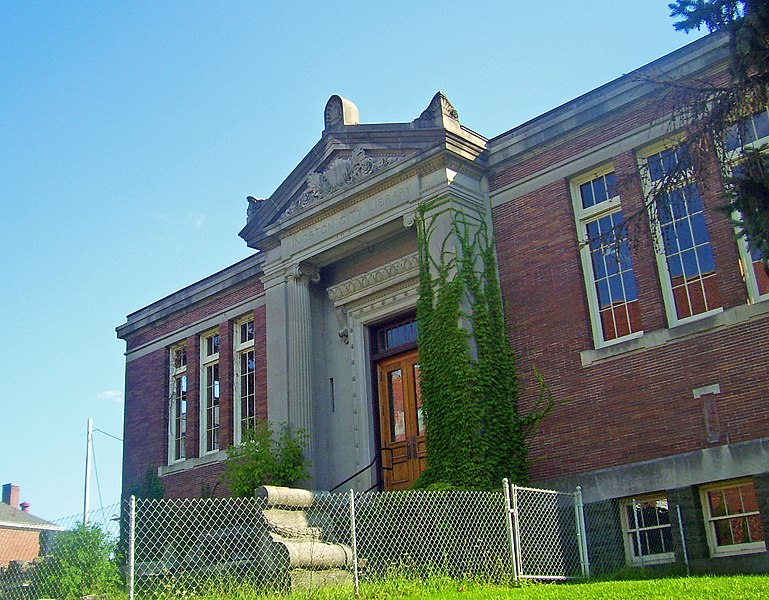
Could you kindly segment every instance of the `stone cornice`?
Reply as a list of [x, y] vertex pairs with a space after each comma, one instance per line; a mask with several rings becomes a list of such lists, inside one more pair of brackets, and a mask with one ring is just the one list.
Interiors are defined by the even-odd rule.
[[489, 152], [489, 165], [494, 169], [501, 163], [521, 154], [532, 148], [542, 148], [549, 142], [562, 143], [567, 134], [572, 134], [586, 125], [593, 126], [607, 113], [633, 109], [640, 101], [653, 102], [660, 89], [660, 84], [653, 83], [655, 79], [660, 81], [685, 79], [694, 76], [700, 78], [714, 69], [726, 64], [729, 52], [727, 35], [717, 33], [705, 37], [593, 90], [491, 139], [488, 144]]
[[215, 295], [230, 289], [251, 279], [259, 279], [263, 274], [264, 254], [252, 254], [252, 255], [224, 269], [128, 315], [124, 324], [116, 328], [117, 338], [124, 339], [141, 329], [206, 301]]
[[361, 297], [418, 276], [418, 253], [415, 252], [390, 262], [378, 268], [361, 275], [351, 278], [333, 286], [327, 288], [328, 295], [336, 306], [344, 305]]

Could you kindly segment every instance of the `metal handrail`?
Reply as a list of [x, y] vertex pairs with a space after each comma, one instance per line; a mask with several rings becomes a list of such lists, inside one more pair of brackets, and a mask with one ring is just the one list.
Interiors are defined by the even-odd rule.
[[[393, 449], [388, 447], [383, 447], [378, 451], [370, 463], [329, 490], [333, 492], [345, 484], [357, 477], [364, 472], [374, 466], [381, 456], [384, 451], [390, 451], [390, 463], [392, 466], [393, 458]], [[382, 470], [392, 471], [393, 467], [391, 466], [387, 467], [382, 464]], [[376, 487], [376, 484], [371, 487], [368, 491]]]

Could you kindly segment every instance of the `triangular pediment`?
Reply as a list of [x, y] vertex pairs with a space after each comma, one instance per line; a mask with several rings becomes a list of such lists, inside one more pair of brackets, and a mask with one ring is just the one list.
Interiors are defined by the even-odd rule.
[[[447, 145], [447, 136], [456, 135], [459, 127], [457, 114], [443, 94], [437, 93], [425, 111], [413, 121], [405, 123], [371, 124], [357, 124], [357, 112], [351, 118], [354, 104], [333, 95], [325, 111], [325, 129], [320, 140], [294, 169], [272, 195], [266, 198], [249, 197], [247, 223], [239, 235], [255, 248], [276, 227], [295, 225], [306, 216], [331, 206], [368, 185], [378, 185], [390, 177], [395, 177], [404, 169], [413, 168], [420, 155], [427, 156]], [[469, 137], [481, 138], [468, 130]], [[340, 114], [332, 112], [335, 107]]]
[[312, 206], [320, 203], [334, 194], [359, 183], [402, 160], [405, 156], [402, 151], [396, 152], [367, 152], [363, 147], [357, 146], [348, 153], [337, 153], [333, 160], [323, 169], [314, 171], [309, 174], [305, 183], [305, 189], [292, 201], [281, 215], [279, 219], [284, 220], [293, 216]]

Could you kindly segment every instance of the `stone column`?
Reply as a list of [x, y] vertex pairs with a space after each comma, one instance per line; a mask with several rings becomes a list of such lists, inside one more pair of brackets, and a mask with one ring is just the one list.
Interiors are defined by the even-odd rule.
[[304, 428], [309, 436], [306, 450], [307, 458], [312, 462], [314, 455], [313, 414], [312, 342], [310, 284], [320, 282], [319, 272], [315, 267], [305, 264], [296, 264], [289, 268], [286, 273], [288, 288], [289, 322], [288, 335], [289, 363], [288, 367], [289, 409], [289, 421], [293, 428]]

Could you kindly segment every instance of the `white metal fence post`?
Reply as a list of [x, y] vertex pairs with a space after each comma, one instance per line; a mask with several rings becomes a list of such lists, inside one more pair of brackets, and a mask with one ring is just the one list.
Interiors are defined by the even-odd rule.
[[577, 533], [577, 539], [579, 546], [580, 562], [581, 566], [582, 576], [586, 578], [590, 578], [590, 568], [588, 554], [586, 529], [584, 517], [584, 508], [582, 496], [582, 490], [581, 486], [577, 486], [574, 496], [574, 502]]
[[522, 559], [521, 537], [518, 504], [518, 486], [514, 484], [510, 485], [512, 501], [512, 514], [513, 524], [516, 571], [516, 579], [524, 575], [524, 571]]
[[504, 477], [503, 482], [506, 510], [506, 522], [508, 530], [508, 534], [510, 551], [514, 581], [518, 582], [518, 573], [517, 562], [514, 538], [513, 521], [513, 513], [511, 499], [509, 480]]
[[680, 505], [676, 505], [676, 507], [679, 525], [679, 529], [682, 545], [683, 554], [686, 567], [687, 576], [690, 576], [690, 567], [688, 553], [685, 536], [685, 532], [681, 509]]
[[128, 596], [129, 600], [134, 600], [134, 586], [135, 564], [135, 512], [136, 498], [132, 494], [129, 499], [128, 538], [128, 572], [127, 576], [128, 582]]
[[635, 498], [632, 498], [632, 506], [634, 518], [635, 533], [639, 559], [641, 567], [644, 568], [645, 566], [644, 558], [644, 554], [641, 535], [641, 529], [638, 517], [638, 504]]
[[354, 490], [350, 488], [350, 515], [351, 537], [353, 557], [354, 583], [354, 589], [355, 597], [359, 598], [359, 580], [358, 563], [357, 546], [356, 531], [355, 508], [355, 503]]

